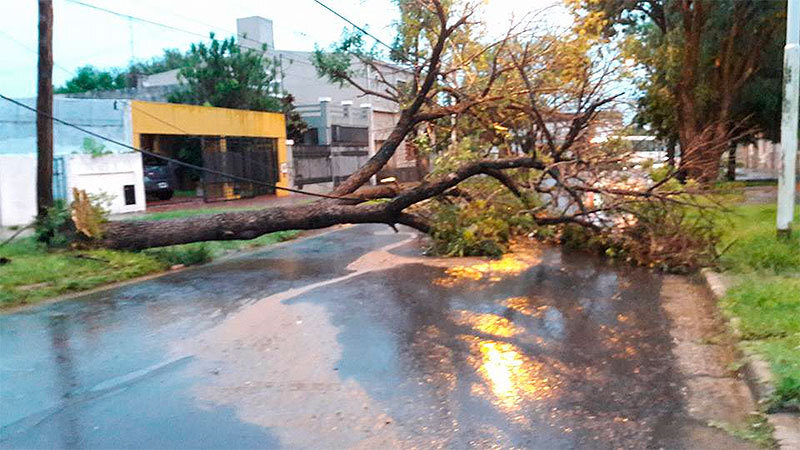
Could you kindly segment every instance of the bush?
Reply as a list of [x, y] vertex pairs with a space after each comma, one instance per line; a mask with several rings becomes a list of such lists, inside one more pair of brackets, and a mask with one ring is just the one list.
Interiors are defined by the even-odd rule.
[[71, 225], [71, 219], [69, 209], [63, 201], [58, 200], [53, 207], [47, 209], [46, 214], [37, 218], [35, 224], [35, 236], [37, 241], [45, 244], [49, 247], [65, 247], [69, 244], [71, 239], [66, 231]]
[[498, 257], [505, 252], [510, 234], [510, 228], [508, 222], [497, 216], [497, 212], [494, 206], [487, 206], [485, 201], [476, 201], [473, 206], [466, 208], [460, 208], [455, 205], [441, 205], [437, 210], [434, 220], [434, 228], [431, 234], [433, 242], [429, 252], [441, 255], [450, 256], [487, 256]]
[[463, 198], [434, 200], [430, 205], [433, 227], [431, 234], [432, 242], [429, 253], [447, 256], [483, 256], [498, 257], [506, 251], [513, 236], [528, 233], [536, 228], [533, 218], [523, 211], [526, 205], [493, 179], [474, 179], [460, 186], [464, 194]]
[[211, 261], [213, 257], [209, 248], [205, 243], [199, 243], [145, 250], [144, 253], [157, 259], [170, 266], [181, 264], [187, 266], [203, 264]]

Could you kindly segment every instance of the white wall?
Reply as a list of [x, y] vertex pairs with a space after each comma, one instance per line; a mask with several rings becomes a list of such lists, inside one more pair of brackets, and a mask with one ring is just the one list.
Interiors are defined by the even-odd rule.
[[36, 156], [32, 154], [0, 155], [0, 226], [27, 225], [32, 221], [36, 214]]
[[[65, 158], [66, 172], [67, 200], [71, 202], [73, 198], [72, 188], [84, 189], [89, 194], [107, 194], [111, 199], [111, 204], [104, 205], [113, 214], [145, 211], [145, 198], [142, 161], [140, 153], [127, 153], [125, 154], [112, 154], [94, 158], [89, 155], [70, 155]], [[36, 157], [32, 154], [24, 154], [4, 155], [0, 154], [0, 226], [26, 225], [32, 222], [36, 214]], [[124, 185], [134, 185], [136, 204], [125, 205]]]
[[[93, 158], [89, 155], [71, 155], [67, 161], [67, 181], [68, 199], [72, 202], [72, 188], [83, 189], [88, 193], [96, 195], [105, 194], [111, 198], [111, 204], [106, 206], [112, 214], [135, 212], [145, 210], [145, 195], [143, 179], [143, 170], [141, 154], [137, 153], [107, 155]], [[131, 205], [125, 205], [124, 185], [134, 185], [135, 199], [136, 203]]]

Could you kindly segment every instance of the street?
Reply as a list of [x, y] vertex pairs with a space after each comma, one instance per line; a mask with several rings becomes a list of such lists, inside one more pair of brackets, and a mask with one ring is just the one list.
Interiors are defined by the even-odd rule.
[[[673, 355], [670, 322], [660, 302], [663, 277], [650, 272], [552, 248], [528, 249], [497, 260], [461, 259], [446, 260], [422, 257], [416, 236], [406, 229], [394, 234], [387, 226], [365, 225], [348, 227], [153, 279], [0, 316], [0, 448], [182, 448], [215, 447], [367, 448], [412, 447], [642, 448], [731, 447], [731, 437], [690, 417], [683, 394], [684, 380]], [[692, 441], [702, 434], [708, 441]]]

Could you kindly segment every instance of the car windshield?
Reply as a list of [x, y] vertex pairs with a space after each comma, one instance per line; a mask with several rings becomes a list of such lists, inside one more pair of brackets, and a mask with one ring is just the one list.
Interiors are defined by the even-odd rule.
[[150, 178], [167, 178], [168, 174], [168, 170], [167, 166], [147, 166], [145, 169], [145, 175]]

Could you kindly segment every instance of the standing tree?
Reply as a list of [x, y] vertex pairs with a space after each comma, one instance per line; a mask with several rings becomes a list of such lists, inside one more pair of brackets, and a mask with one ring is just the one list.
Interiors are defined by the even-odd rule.
[[[774, 58], [775, 52], [769, 51], [781, 37], [786, 2], [762, 0], [571, 0], [584, 26], [593, 29], [601, 28], [608, 34], [624, 33], [624, 45], [628, 55], [644, 69], [646, 74], [640, 86], [644, 93], [640, 102], [641, 121], [650, 123], [663, 138], [677, 138], [682, 149], [681, 170], [689, 177], [704, 182], [713, 181], [718, 176], [720, 156], [729, 148], [731, 141], [745, 134], [745, 128], [768, 124], [776, 119], [749, 121], [745, 120], [764, 117], [760, 108], [749, 108], [743, 96], [753, 85], [772, 86], [757, 77], [767, 75], [760, 68], [771, 65], [781, 66], [779, 61], [765, 61], [766, 57]], [[780, 96], [780, 90], [771, 89], [761, 93], [762, 98]]]
[[66, 81], [65, 85], [55, 91], [60, 94], [67, 94], [120, 89], [127, 87], [126, 73], [114, 69], [110, 70], [104, 70], [98, 69], [90, 65], [86, 65], [78, 69], [74, 77]]
[[132, 63], [126, 69], [114, 68], [105, 70], [96, 68], [90, 65], [79, 68], [73, 77], [66, 81], [65, 85], [57, 89], [56, 93], [68, 94], [95, 91], [104, 91], [136, 87], [136, 76], [141, 75], [147, 75], [181, 68], [187, 64], [187, 56], [182, 52], [176, 49], [165, 49], [163, 55], [145, 61]]
[[179, 78], [184, 85], [169, 97], [170, 102], [264, 111], [282, 111], [281, 94], [277, 81], [277, 64], [262, 52], [239, 47], [233, 37], [221, 40], [216, 39], [212, 32], [210, 44], [202, 43], [192, 44], [187, 56], [187, 64], [179, 70]]
[[277, 82], [279, 65], [275, 60], [266, 56], [266, 45], [259, 51], [239, 46], [233, 37], [219, 41], [212, 32], [210, 43], [193, 44], [185, 57], [185, 61], [179, 72], [179, 78], [183, 83], [182, 87], [171, 94], [169, 98], [170, 102], [274, 112], [283, 112], [286, 118], [287, 137], [299, 141], [307, 126], [299, 114], [294, 110], [293, 97], [283, 92]]

